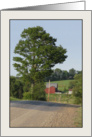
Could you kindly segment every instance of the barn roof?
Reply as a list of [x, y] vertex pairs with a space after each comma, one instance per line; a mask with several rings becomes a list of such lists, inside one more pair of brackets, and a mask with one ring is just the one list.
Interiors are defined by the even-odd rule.
[[72, 89], [69, 89], [69, 91], [72, 91]]
[[[50, 87], [51, 87], [54, 86], [52, 87], [58, 88], [58, 84], [56, 83], [50, 83]], [[49, 83], [46, 83], [46, 88], [49, 88]]]

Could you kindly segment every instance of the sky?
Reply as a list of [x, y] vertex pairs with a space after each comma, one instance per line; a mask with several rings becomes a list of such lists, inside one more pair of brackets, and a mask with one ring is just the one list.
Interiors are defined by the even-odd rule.
[[14, 50], [16, 46], [21, 38], [21, 36], [20, 36], [23, 30], [28, 28], [29, 27], [34, 27], [39, 26], [43, 27], [46, 32], [50, 34], [52, 37], [57, 39], [56, 46], [63, 45], [61, 46], [67, 50], [67, 51], [66, 55], [68, 56], [66, 60], [61, 64], [59, 64], [55, 65], [53, 69], [60, 68], [61, 70], [65, 70], [69, 71], [72, 67], [73, 68], [76, 70], [82, 70], [82, 20], [10, 20], [10, 75], [15, 76], [18, 74], [18, 73], [13, 66], [13, 65], [15, 62], [13, 61], [13, 57], [18, 56], [18, 54], [14, 54]]

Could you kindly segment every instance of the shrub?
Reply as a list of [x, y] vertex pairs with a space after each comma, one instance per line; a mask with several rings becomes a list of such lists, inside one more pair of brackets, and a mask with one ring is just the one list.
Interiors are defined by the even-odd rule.
[[33, 100], [32, 99], [32, 97], [31, 92], [24, 92], [23, 95], [23, 99]]
[[21, 99], [23, 95], [23, 83], [20, 81], [15, 78], [17, 77], [11, 76], [10, 79], [10, 96], [17, 98], [20, 98]]
[[35, 100], [39, 100], [46, 101], [46, 94], [44, 90], [45, 90], [45, 86], [44, 82], [40, 82], [36, 83], [33, 87], [32, 99]]
[[70, 81], [69, 86], [68, 88], [71, 89], [73, 88], [75, 84], [74, 81]]
[[78, 103], [82, 103], [82, 74], [76, 74], [74, 78], [75, 80], [73, 90], [73, 95], [75, 98], [75, 103], [80, 104]]
[[30, 91], [31, 83], [27, 81], [24, 82], [23, 91], [25, 92], [29, 92]]
[[14, 76], [10, 76], [10, 96], [14, 96], [15, 89], [15, 85], [16, 79]]
[[82, 104], [82, 98], [78, 97], [75, 97], [73, 103], [76, 104]]

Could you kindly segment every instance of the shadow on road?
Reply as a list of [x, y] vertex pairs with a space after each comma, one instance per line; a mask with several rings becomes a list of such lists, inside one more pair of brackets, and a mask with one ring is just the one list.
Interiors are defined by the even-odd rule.
[[66, 107], [72, 107], [77, 108], [81, 106], [77, 105], [68, 104], [56, 103], [52, 102], [40, 101], [10, 101], [10, 107], [16, 107], [28, 109], [33, 109], [43, 111], [54, 111], [58, 109], [62, 108], [62, 109]]

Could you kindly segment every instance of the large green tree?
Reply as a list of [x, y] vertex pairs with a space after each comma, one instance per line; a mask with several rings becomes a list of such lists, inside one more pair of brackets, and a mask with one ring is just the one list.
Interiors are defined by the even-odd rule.
[[21, 39], [18, 43], [15, 48], [14, 53], [18, 54], [20, 56], [14, 57], [13, 58], [14, 62], [15, 60], [14, 66], [17, 71], [18, 71], [18, 75], [22, 76], [23, 80], [25, 81], [29, 81], [33, 83], [35, 85], [36, 82], [38, 81], [42, 81], [45, 77], [50, 75], [53, 71], [50, 69], [53, 67], [58, 63], [63, 63], [67, 57], [67, 55], [65, 55], [67, 51], [60, 45], [61, 46], [56, 46], [56, 42], [57, 40], [51, 36], [50, 35], [49, 33], [45, 33], [47, 32], [41, 27], [39, 26], [31, 28], [25, 29], [24, 29], [21, 35]]

